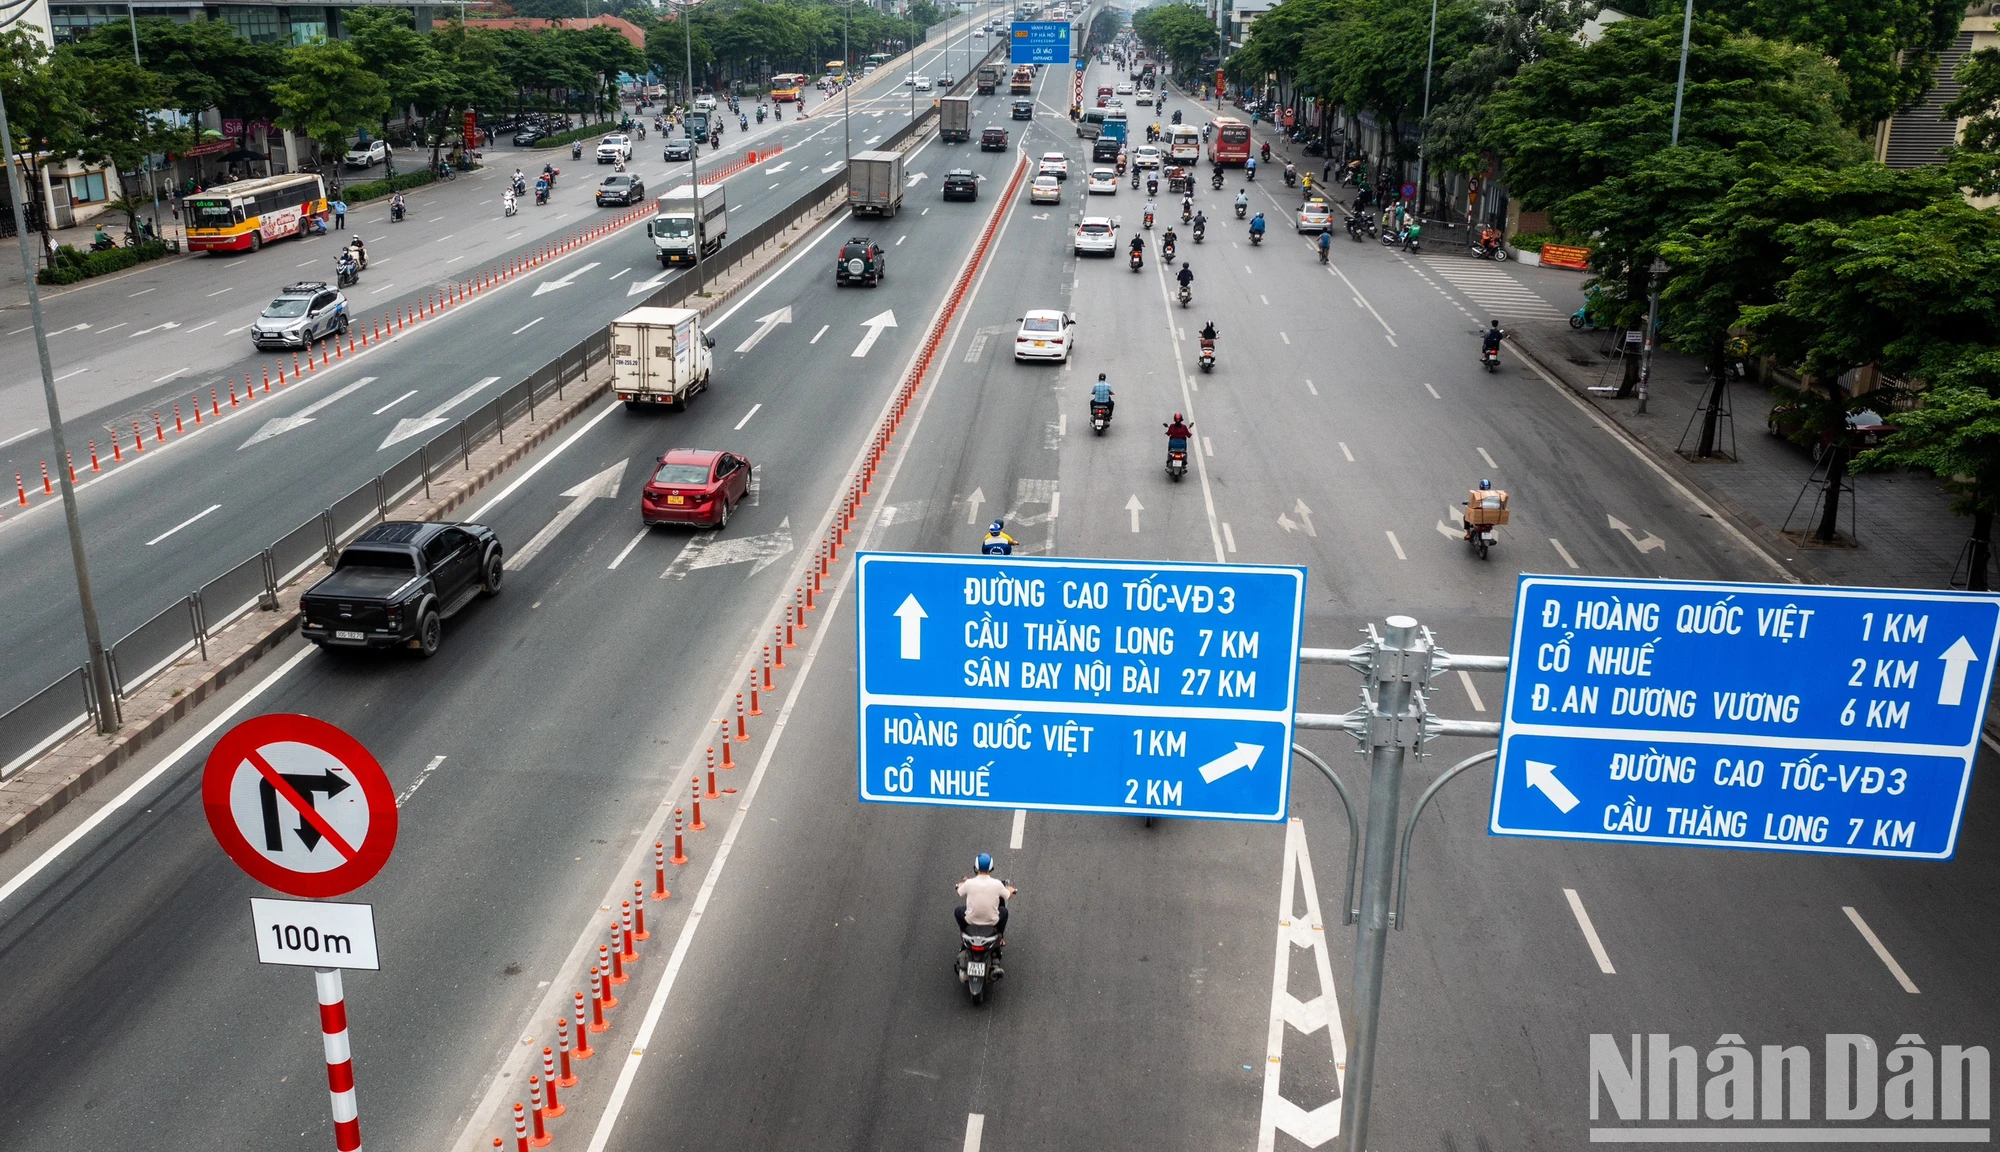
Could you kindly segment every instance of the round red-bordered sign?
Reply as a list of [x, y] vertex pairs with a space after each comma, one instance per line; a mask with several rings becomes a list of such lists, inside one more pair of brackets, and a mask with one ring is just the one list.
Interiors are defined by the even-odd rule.
[[393, 790], [381, 766], [359, 741], [330, 723], [302, 714], [267, 714], [242, 722], [224, 735], [207, 758], [202, 785], [203, 805], [212, 831], [225, 853], [255, 880], [285, 894], [308, 898], [338, 897], [367, 883], [387, 863], [397, 835], [398, 815]]

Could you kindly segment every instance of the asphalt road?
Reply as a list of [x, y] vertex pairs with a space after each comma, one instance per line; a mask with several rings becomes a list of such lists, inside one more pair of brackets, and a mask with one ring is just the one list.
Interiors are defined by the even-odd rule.
[[[195, 258], [54, 298], [48, 310], [56, 374], [63, 386], [67, 440], [82, 469], [78, 493], [100, 618], [107, 645], [301, 524], [440, 433], [405, 420], [429, 417], [447, 428], [685, 269], [663, 274], [641, 221], [627, 226], [252, 405], [222, 409], [224, 418], [134, 457], [130, 426], [137, 419], [151, 438], [155, 410], [172, 430], [174, 406], [253, 377], [291, 356], [254, 350], [243, 331], [281, 283], [323, 273], [334, 249], [332, 236], [277, 244], [255, 255]], [[512, 167], [538, 172], [546, 155], [567, 166], [566, 149], [515, 160], [502, 153], [492, 168], [413, 195], [407, 223], [388, 228], [386, 204], [371, 204], [350, 215], [350, 231], [370, 238], [370, 269], [347, 296], [360, 325], [445, 283], [622, 210], [594, 208], [591, 191], [609, 167], [587, 163], [565, 172], [550, 205], [503, 218], [498, 201]], [[38, 495], [34, 505], [0, 520], [0, 567], [13, 609], [0, 626], [0, 645], [21, 656], [0, 669], [0, 710], [14, 705], [84, 661], [82, 629], [59, 500]], [[726, 180], [732, 234], [741, 235], [776, 214], [844, 164], [845, 127], [857, 152], [906, 124], [912, 96], [884, 72], [849, 93], [851, 127], [842, 122], [841, 101], [808, 103], [809, 115], [726, 134], [722, 151], [700, 157], [705, 166], [782, 143], [783, 153]], [[0, 361], [18, 366], [22, 378], [0, 389], [0, 430], [42, 411], [31, 335], [18, 330], [0, 342]], [[653, 197], [686, 181], [687, 166], [660, 162], [659, 138], [650, 132], [629, 169], [644, 178]], [[48, 453], [45, 433], [0, 449], [0, 469], [36, 477]], [[945, 55], [962, 55], [962, 32], [917, 53], [926, 75], [943, 73]], [[110, 432], [121, 431], [128, 463], [110, 466]], [[96, 476], [86, 469], [91, 439], [108, 468]], [[105, 337], [113, 316], [129, 323]]]
[[[1328, 787], [1306, 774], [1293, 781], [1293, 834], [1275, 826], [866, 807], [854, 803], [851, 589], [842, 584], [808, 630], [746, 762], [649, 916], [652, 935], [602, 1056], [567, 1102], [556, 1146], [614, 1148], [1293, 1148], [1310, 1146], [1266, 1099], [1266, 1067], [1281, 1056], [1278, 1096], [1309, 1112], [1335, 1095], [1330, 1031], [1269, 1026], [1281, 993], [1328, 1008], [1350, 997], [1351, 936], [1338, 922], [1347, 834]], [[757, 646], [992, 202], [944, 205], [920, 183], [901, 220], [867, 227], [890, 248], [890, 276], [875, 290], [835, 290], [821, 258], [848, 224], [825, 228], [720, 322], [717, 389], [681, 417], [630, 416], [613, 406], [531, 456], [532, 475], [480, 518], [517, 542], [562, 511], [565, 489], [624, 462], [621, 494], [587, 509], [495, 598], [454, 621], [435, 660], [278, 656], [198, 713], [305, 711], [344, 726], [372, 749], [405, 799], [397, 857], [357, 898], [375, 904], [386, 967], [347, 976], [364, 1132], [374, 1148], [487, 1148], [499, 1125], [471, 1125], [502, 1069], [603, 936], [603, 897], [631, 881]], [[1417, 615], [1454, 652], [1504, 652], [1515, 576], [1532, 571], [1771, 580], [1769, 562], [1518, 358], [1492, 376], [1477, 367], [1475, 331], [1496, 307], [1569, 309], [1557, 279], [1444, 254], [1412, 258], [1340, 240], [1331, 269], [1277, 224], [1291, 200], [1259, 180], [1273, 235], [1254, 249], [1231, 218], [1182, 251], [1197, 274], [1193, 308], [1174, 305], [1161, 264], [1073, 258], [1074, 179], [1060, 209], [1015, 202], [869, 506], [862, 547], [964, 553], [997, 514], [1034, 554], [1306, 564], [1308, 644], [1341, 646], [1392, 611]], [[1914, 864], [1488, 838], [1482, 784], [1455, 783], [1428, 810], [1414, 847], [1409, 929], [1392, 939], [1374, 1127], [1376, 1148], [1572, 1148], [1587, 1142], [1589, 1034], [1665, 1033], [1705, 1054], [1720, 1036], [1817, 1049], [1827, 1031], [1991, 1046], [1995, 799], [1980, 774], [1954, 862]], [[110, 1150], [160, 1142], [316, 1150], [330, 1143], [307, 976], [252, 964], [242, 898], [259, 892], [214, 850], [195, 795], [204, 737], [176, 760], [166, 745], [0, 860], [0, 1065], [9, 1148]], [[632, 485], [670, 443], [738, 449], [758, 464], [759, 500], [719, 537], [637, 529]], [[976, 1009], [951, 977], [953, 885], [983, 848], [1018, 886], [1006, 980]], [[1484, 563], [1449, 533], [1449, 507], [1482, 475], [1512, 492], [1516, 521]], [[1011, 361], [1013, 322], [1028, 307], [1068, 307], [1079, 317], [1079, 353], [1068, 368]], [[152, 763], [164, 773], [11, 894], [4, 885]], [[1317, 906], [1298, 890], [1286, 917], [1324, 925], [1319, 948], [1279, 947], [1280, 894], [1305, 844]], [[1431, 700], [1439, 715], [1492, 719], [1503, 685], [1452, 676]], [[1202, 455], [1181, 484], [1165, 477], [1159, 422], [1178, 409], [1192, 416]], [[929, 144], [910, 170], [971, 166], [994, 190], [1016, 158]], [[1300, 707], [1344, 712], [1357, 685], [1346, 669], [1308, 668]], [[659, 1022], [615, 1114], [605, 1108], [636, 1017], [657, 1003]], [[1485, 742], [1446, 739], [1408, 773], [1406, 803], [1438, 772]], [[1362, 798], [1367, 786], [1346, 736], [1307, 736]], [[1103, 370], [1120, 405], [1106, 435], [1088, 434], [1085, 398]], [[1031, 151], [1080, 150], [1060, 114], [1016, 139]], [[1215, 373], [1194, 371], [1194, 330], [1211, 317], [1223, 332]], [[1921, 992], [1907, 992], [1842, 910], [1852, 907]], [[888, 309], [898, 323], [857, 359], [862, 322]], [[794, 318], [739, 354], [758, 317], [788, 306]], [[1090, 210], [1137, 217], [1129, 184]], [[1198, 203], [1224, 218], [1238, 181]]]

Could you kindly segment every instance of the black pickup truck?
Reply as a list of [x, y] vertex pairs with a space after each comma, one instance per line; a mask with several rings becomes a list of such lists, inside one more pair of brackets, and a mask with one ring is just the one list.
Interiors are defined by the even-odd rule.
[[370, 528], [343, 550], [331, 574], [306, 591], [302, 598], [303, 636], [323, 648], [414, 647], [427, 657], [436, 653], [441, 643], [443, 619], [456, 613], [478, 594], [497, 595], [503, 574], [503, 550], [493, 531], [483, 525], [391, 521]]

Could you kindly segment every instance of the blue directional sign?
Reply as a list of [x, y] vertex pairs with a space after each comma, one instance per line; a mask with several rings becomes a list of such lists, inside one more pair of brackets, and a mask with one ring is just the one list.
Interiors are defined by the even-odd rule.
[[1063, 21], [1016, 21], [1011, 26], [1010, 49], [1010, 62], [1016, 64], [1071, 64], [1072, 25]]
[[1493, 834], [1935, 859], [1953, 855], [2000, 645], [2000, 597], [1912, 590], [1524, 576], [1519, 579], [1510, 673], [1489, 827]]
[[865, 553], [858, 556], [858, 790], [860, 801], [1272, 821], [1286, 818], [1305, 572], [1303, 568]]

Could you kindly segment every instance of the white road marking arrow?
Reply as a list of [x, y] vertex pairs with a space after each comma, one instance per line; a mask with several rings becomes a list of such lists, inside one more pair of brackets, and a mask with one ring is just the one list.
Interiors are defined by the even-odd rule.
[[1198, 771], [1206, 783], [1212, 784], [1239, 769], [1253, 769], [1261, 756], [1262, 746], [1237, 742], [1233, 750], [1199, 767]]
[[846, 166], [844, 161], [827, 165], [820, 168], [820, 172], [823, 174], [832, 172]]
[[239, 446], [240, 450], [272, 438], [310, 423], [317, 413], [374, 381], [376, 376], [364, 376], [332, 394], [301, 409], [295, 415], [268, 420], [256, 434]]
[[768, 167], [763, 171], [767, 174], [774, 174], [785, 171], [790, 165], [792, 161], [785, 161], [774, 166]]
[[904, 660], [921, 660], [921, 621], [928, 617], [914, 596], [910, 593], [893, 614], [900, 619], [900, 658]]
[[863, 322], [867, 332], [850, 355], [856, 358], [866, 356], [885, 328], [895, 328], [897, 324], [892, 311], [887, 310]]
[[616, 498], [627, 460], [621, 460], [589, 479], [564, 491], [561, 496], [571, 501], [538, 533], [505, 560], [505, 570], [518, 570], [530, 562], [567, 527], [579, 516], [592, 500]]
[[645, 280], [632, 282], [628, 289], [628, 298], [642, 293], [651, 291], [661, 286], [671, 274], [669, 271], [664, 270]]
[[182, 326], [178, 323], [170, 321], [150, 328], [139, 330], [129, 334], [128, 339], [164, 330], [174, 330]]
[[482, 379], [420, 417], [399, 419], [397, 425], [377, 449], [379, 451], [445, 423], [444, 413], [480, 392], [498, 380], [498, 376], [490, 376]]
[[1143, 511], [1143, 506], [1139, 501], [1136, 494], [1132, 494], [1124, 508], [1130, 515], [1130, 527], [1132, 532], [1136, 533], [1140, 531], [1140, 512]]
[[986, 499], [983, 493], [983, 488], [975, 488], [975, 492], [968, 498], [968, 525], [977, 524], [979, 517], [979, 509]]
[[906, 187], [913, 187], [928, 177], [926, 172], [915, 172], [907, 174], [906, 181]]
[[1611, 529], [1624, 535], [1630, 543], [1642, 553], [1666, 547], [1665, 541], [1649, 532], [1644, 538], [1636, 537], [1632, 528], [1613, 516], [1607, 516], [1608, 524]]
[[754, 348], [777, 324], [789, 324], [793, 322], [792, 308], [788, 306], [759, 318], [759, 327], [734, 349], [738, 353], [745, 353]]
[[537, 297], [547, 292], [553, 291], [570, 286], [576, 277], [599, 266], [598, 262], [591, 262], [580, 267], [555, 280], [543, 282], [537, 285], [533, 295]]
[[1578, 798], [1554, 776], [1554, 765], [1530, 760], [1526, 762], [1527, 787], [1539, 789], [1565, 815], [1579, 804]]
[[1302, 498], [1298, 498], [1294, 510], [1299, 514], [1303, 523], [1304, 532], [1309, 536], [1316, 537], [1316, 532], [1311, 520], [1311, 511], [1303, 502]]
[[1288, 533], [1295, 533], [1299, 531], [1299, 527], [1296, 522], [1292, 521], [1288, 515], [1281, 513], [1277, 519], [1278, 525]]
[[1967, 638], [1961, 635], [1939, 658], [1945, 662], [1945, 668], [1939, 689], [1938, 704], [1944, 706], [1960, 705], [1963, 697], [1963, 690], [1969, 665], [1978, 659]]
[[752, 564], [746, 580], [776, 563], [795, 548], [787, 517], [776, 533], [722, 540], [716, 532], [696, 535], [662, 574], [661, 578], [683, 579], [692, 571], [743, 563]]
[[1050, 213], [1044, 212], [1045, 213], [1036, 214], [1031, 217], [1031, 219], [1038, 220], [1046, 220], [1050, 218]]

